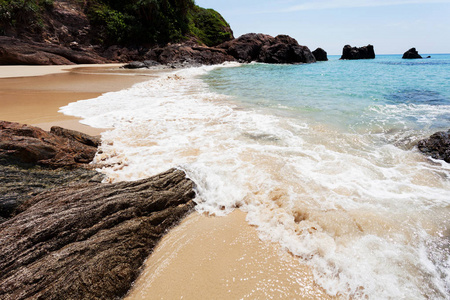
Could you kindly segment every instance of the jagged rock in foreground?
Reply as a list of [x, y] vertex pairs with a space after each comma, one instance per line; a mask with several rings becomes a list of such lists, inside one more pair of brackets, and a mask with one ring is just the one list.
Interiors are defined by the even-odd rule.
[[404, 53], [402, 58], [405, 59], [422, 59], [422, 57], [415, 48], [412, 48], [410, 49]]
[[154, 177], [134, 182], [125, 182], [110, 184], [89, 183], [42, 193], [24, 203], [21, 213], [0, 225], [0, 299], [117, 299], [125, 295], [138, 275], [141, 265], [166, 230], [172, 226], [194, 207], [194, 183], [186, 178], [184, 172], [173, 169]]
[[73, 168], [89, 164], [93, 159], [96, 153], [99, 140], [95, 138], [73, 131], [65, 130], [56, 127], [52, 129], [52, 132], [47, 132], [39, 128], [27, 125], [12, 122], [0, 121], [0, 163], [6, 164], [17, 163], [36, 165], [52, 168]]
[[367, 59], [373, 59], [375, 58], [375, 54], [373, 45], [369, 45], [361, 47], [352, 47], [349, 45], [345, 45], [343, 49], [343, 53], [340, 59], [346, 60]]
[[250, 62], [254, 61], [268, 63], [311, 63], [316, 62], [316, 60], [308, 47], [299, 45], [296, 40], [286, 35], [278, 35], [276, 38], [269, 35], [250, 33], [241, 36], [238, 38], [224, 43], [216, 47], [226, 50], [225, 51], [239, 61]]
[[317, 61], [328, 61], [327, 54], [327, 53], [324, 49], [320, 48], [318, 48], [312, 52]]
[[0, 223], [10, 218], [17, 213], [17, 208], [26, 200], [44, 191], [74, 184], [93, 182], [99, 183], [103, 180], [104, 176], [96, 171], [83, 168], [71, 169], [70, 170], [62, 169], [55, 170], [38, 167], [22, 167], [18, 165], [4, 165], [0, 164]]
[[418, 149], [423, 153], [431, 156], [436, 159], [441, 159], [450, 164], [450, 129], [446, 132], [437, 132], [430, 136], [429, 138], [419, 141], [418, 145]]

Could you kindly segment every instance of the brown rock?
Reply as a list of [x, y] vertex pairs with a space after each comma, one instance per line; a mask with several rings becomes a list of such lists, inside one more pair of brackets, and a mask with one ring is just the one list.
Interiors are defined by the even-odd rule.
[[125, 295], [138, 275], [142, 263], [165, 232], [193, 208], [194, 186], [182, 171], [173, 169], [154, 177], [140, 181], [109, 184], [92, 183], [66, 187], [60, 189], [42, 193], [26, 202], [21, 209], [24, 211], [0, 225], [0, 299], [117, 299]]
[[198, 65], [206, 65], [219, 64], [228, 61], [232, 61], [236, 60], [222, 49], [204, 46], [180, 44], [170, 44], [164, 47], [156, 47], [147, 52], [144, 59], [156, 61], [162, 64], [175, 64]]
[[[93, 159], [97, 150], [96, 146], [91, 145], [99, 142], [94, 138], [90, 138], [81, 133], [76, 133], [72, 131], [72, 137], [59, 136], [55, 134], [47, 132], [37, 127], [4, 121], [0, 121], [0, 162], [7, 163], [22, 163], [36, 165], [53, 168], [61, 168], [59, 167], [71, 168], [90, 163]], [[66, 131], [60, 134], [69, 135], [70, 131]]]
[[279, 35], [275, 38], [269, 35], [252, 33], [243, 35], [236, 39], [223, 43], [217, 47], [227, 50], [225, 51], [239, 61], [249, 62], [254, 61], [268, 63], [310, 63], [317, 62], [308, 47], [299, 45], [296, 40], [286, 35]]
[[0, 65], [20, 64], [33, 65], [57, 65], [80, 64], [99, 64], [108, 62], [109, 61], [90, 51], [75, 50], [57, 45], [26, 41], [4, 36], [0, 36]]

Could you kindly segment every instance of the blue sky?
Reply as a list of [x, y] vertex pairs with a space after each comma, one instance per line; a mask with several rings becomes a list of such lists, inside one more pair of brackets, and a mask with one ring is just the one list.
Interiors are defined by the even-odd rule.
[[377, 54], [400, 54], [414, 46], [420, 53], [450, 53], [450, 0], [317, 0], [313, 1], [287, 0], [196, 0], [197, 5], [207, 8], [212, 8], [220, 12], [230, 24], [236, 37], [249, 32], [265, 33], [275, 36], [279, 34], [287, 34], [295, 38], [302, 45], [306, 45], [312, 50], [322, 46], [329, 54], [341, 54], [344, 45], [361, 46], [373, 44]]

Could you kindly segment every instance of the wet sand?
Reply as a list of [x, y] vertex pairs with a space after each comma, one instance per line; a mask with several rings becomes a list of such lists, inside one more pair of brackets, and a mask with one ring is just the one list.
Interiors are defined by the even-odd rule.
[[94, 98], [106, 92], [116, 91], [130, 87], [136, 83], [148, 80], [153, 76], [151, 72], [134, 74], [126, 70], [119, 70], [120, 64], [113, 65], [75, 66], [0, 66], [0, 120], [29, 124], [49, 130], [51, 126], [56, 125], [70, 129], [81, 131], [95, 136], [106, 130], [89, 127], [80, 123], [78, 118], [58, 113], [60, 107], [75, 101]]
[[147, 259], [144, 270], [125, 300], [164, 299], [324, 299], [332, 299], [314, 282], [311, 270], [290, 254], [280, 249], [278, 245], [263, 241], [258, 238], [257, 231], [245, 221], [246, 214], [237, 210], [226, 217], [211, 217], [199, 214], [195, 212], [189, 216], [178, 226], [170, 231], [157, 246], [153, 254]]

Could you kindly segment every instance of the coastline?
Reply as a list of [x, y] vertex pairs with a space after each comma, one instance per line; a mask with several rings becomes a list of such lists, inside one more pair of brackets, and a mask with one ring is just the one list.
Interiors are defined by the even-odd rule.
[[[201, 215], [194, 211], [180, 224], [167, 233], [162, 239], [153, 254], [149, 256], [141, 274], [129, 292], [128, 299], [151, 299], [157, 292], [160, 297], [184, 296], [190, 300], [200, 295], [222, 298], [245, 295], [259, 297], [271, 295], [288, 296], [296, 295], [302, 299], [331, 299], [313, 280], [312, 273], [308, 266], [303, 265], [293, 256], [272, 243], [260, 240], [255, 228], [245, 221], [246, 214], [239, 210], [234, 212], [224, 217], [213, 217]], [[21, 77], [5, 76], [5, 68], [0, 67], [1, 104], [0, 119], [23, 123], [28, 123], [49, 130], [51, 126], [56, 125], [92, 135], [97, 135], [108, 129], [94, 128], [79, 123], [79, 118], [64, 115], [58, 112], [59, 107], [75, 101], [97, 97], [103, 93], [124, 89], [136, 83], [148, 80], [156, 71], [147, 71], [144, 75], [104, 74], [104, 66], [86, 69], [69, 66], [68, 70], [59, 66], [48, 73], [49, 68], [43, 68], [43, 72], [20, 73]], [[154, 272], [155, 277], [151, 279], [153, 284], [149, 284], [148, 276]], [[174, 278], [177, 282], [176, 288], [172, 287]], [[171, 286], [170, 292], [163, 287]], [[26, 71], [28, 67], [21, 67], [22, 71]], [[191, 280], [182, 279], [190, 276]]]
[[106, 65], [79, 65], [57, 66], [0, 66], [0, 120], [22, 123], [35, 126], [48, 130], [55, 125], [93, 135], [98, 135], [107, 129], [95, 128], [80, 123], [80, 118], [65, 115], [58, 112], [60, 107], [79, 100], [95, 98], [104, 93], [126, 89], [136, 83], [148, 80], [151, 72], [140, 74], [131, 75], [118, 68], [124, 64], [108, 64]]

